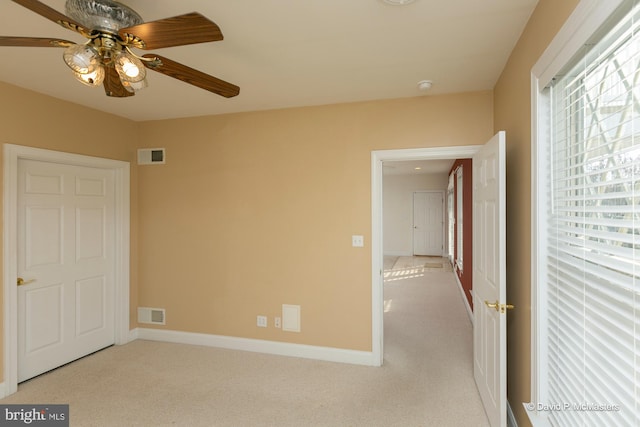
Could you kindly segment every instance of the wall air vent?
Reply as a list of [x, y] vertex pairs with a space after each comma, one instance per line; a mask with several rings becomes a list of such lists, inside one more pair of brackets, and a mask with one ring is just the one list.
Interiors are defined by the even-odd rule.
[[145, 323], [150, 324], [165, 325], [165, 309], [155, 308], [142, 307], [138, 307], [138, 323]]
[[146, 148], [144, 149], [138, 149], [137, 153], [138, 161], [138, 165], [161, 164], [165, 164], [166, 157], [164, 148]]

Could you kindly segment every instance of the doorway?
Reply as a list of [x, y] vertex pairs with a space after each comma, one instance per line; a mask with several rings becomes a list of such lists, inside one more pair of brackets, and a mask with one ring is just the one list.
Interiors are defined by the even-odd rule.
[[383, 238], [383, 162], [390, 161], [433, 160], [464, 158], [470, 158], [478, 151], [481, 146], [459, 146], [457, 147], [442, 147], [417, 149], [381, 150], [372, 152], [372, 256], [372, 357], [374, 364], [381, 366], [384, 361], [383, 351], [384, 341], [384, 323], [383, 319], [384, 307], [383, 265], [384, 261]]
[[4, 144], [4, 176], [3, 191], [4, 213], [3, 240], [3, 260], [4, 264], [3, 281], [3, 309], [4, 319], [3, 323], [4, 389], [0, 389], [0, 397], [4, 397], [16, 392], [18, 383], [18, 291], [17, 287], [18, 277], [18, 167], [20, 161], [29, 160], [112, 171], [114, 182], [114, 240], [115, 256], [113, 261], [114, 267], [114, 340], [116, 344], [126, 344], [129, 340], [129, 248], [130, 240], [129, 223], [130, 213], [129, 194], [130, 183], [128, 162], [86, 156], [8, 144]]

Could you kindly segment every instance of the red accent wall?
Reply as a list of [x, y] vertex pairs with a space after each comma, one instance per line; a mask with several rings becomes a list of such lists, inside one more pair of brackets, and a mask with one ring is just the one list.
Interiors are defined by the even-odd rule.
[[454, 229], [454, 271], [463, 287], [464, 293], [471, 308], [473, 311], [473, 302], [471, 294], [473, 287], [472, 279], [473, 265], [473, 246], [472, 242], [473, 236], [473, 200], [472, 163], [472, 159], [458, 159], [454, 163], [448, 176], [454, 175], [454, 214], [457, 224], [458, 220], [457, 216], [458, 208], [457, 204], [458, 184], [455, 176], [455, 172], [460, 165], [463, 169], [463, 240], [463, 270], [459, 271], [455, 264], [458, 253], [457, 243], [458, 239], [457, 232], [458, 234], [457, 226]]

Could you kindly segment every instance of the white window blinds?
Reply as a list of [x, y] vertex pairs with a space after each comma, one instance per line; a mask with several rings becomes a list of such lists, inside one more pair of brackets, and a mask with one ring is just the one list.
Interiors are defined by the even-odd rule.
[[553, 426], [640, 426], [640, 32], [640, 13], [635, 1], [630, 3], [626, 17], [595, 45], [577, 66], [555, 79], [552, 87], [551, 142], [547, 155], [550, 166], [548, 189], [547, 269], [546, 288], [547, 360], [546, 399], [559, 410], [549, 411], [548, 418]]

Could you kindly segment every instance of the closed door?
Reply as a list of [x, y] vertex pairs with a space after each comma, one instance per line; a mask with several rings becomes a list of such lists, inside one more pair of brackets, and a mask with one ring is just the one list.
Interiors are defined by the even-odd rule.
[[31, 160], [19, 160], [18, 165], [18, 319], [18, 381], [23, 381], [112, 344], [115, 340], [114, 296], [115, 258], [114, 246], [115, 182], [112, 170], [67, 165]]
[[443, 252], [443, 236], [444, 232], [443, 215], [443, 192], [415, 192], [413, 196], [414, 215], [413, 216], [413, 244], [414, 255], [421, 255], [442, 256]]

